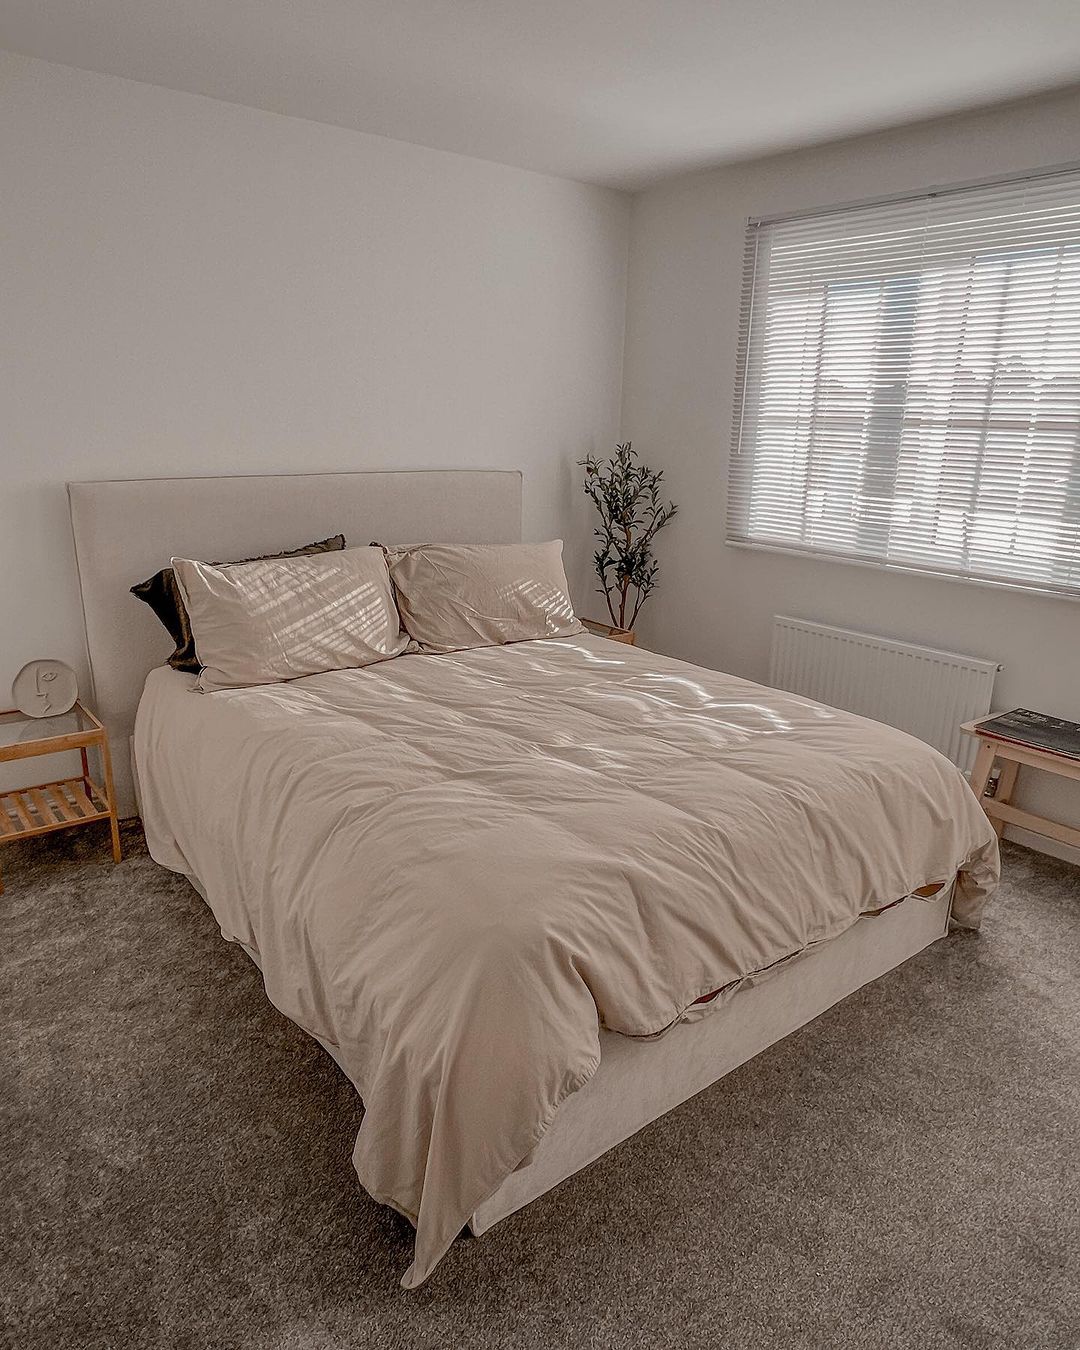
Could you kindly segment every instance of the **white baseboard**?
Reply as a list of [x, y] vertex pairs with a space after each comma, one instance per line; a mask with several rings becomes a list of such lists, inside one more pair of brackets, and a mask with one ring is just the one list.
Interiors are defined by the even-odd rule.
[[1005, 838], [1023, 846], [1073, 864], [1080, 865], [1080, 849], [1025, 829], [1018, 826], [1008, 825], [1005, 830]]

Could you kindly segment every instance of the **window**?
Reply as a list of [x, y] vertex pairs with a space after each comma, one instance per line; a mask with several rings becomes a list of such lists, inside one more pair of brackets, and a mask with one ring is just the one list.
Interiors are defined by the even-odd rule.
[[728, 504], [728, 540], [1080, 595], [1080, 170], [793, 218], [749, 222]]

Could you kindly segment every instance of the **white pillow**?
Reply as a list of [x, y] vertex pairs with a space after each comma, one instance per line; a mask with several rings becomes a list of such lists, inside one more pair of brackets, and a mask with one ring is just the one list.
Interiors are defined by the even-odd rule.
[[424, 652], [437, 653], [536, 639], [568, 636], [585, 631], [573, 610], [562, 562], [562, 540], [538, 544], [508, 545], [428, 545], [389, 550], [390, 570], [404, 627]]
[[380, 549], [367, 547], [286, 559], [267, 559], [222, 567], [177, 557], [171, 560], [190, 620], [201, 668], [198, 685], [205, 691], [277, 682], [330, 670], [361, 667], [396, 656], [407, 646], [393, 597], [385, 557]]

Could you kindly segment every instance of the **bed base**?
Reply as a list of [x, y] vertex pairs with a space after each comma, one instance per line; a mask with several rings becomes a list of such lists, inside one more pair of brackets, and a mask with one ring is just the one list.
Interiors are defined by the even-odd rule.
[[[952, 894], [950, 885], [929, 900], [913, 896], [876, 915], [866, 915], [839, 937], [820, 944], [742, 986], [725, 1003], [653, 1040], [636, 1040], [601, 1030], [601, 1064], [591, 1081], [561, 1105], [553, 1123], [530, 1157], [472, 1215], [468, 1228], [478, 1236], [598, 1159], [605, 1153], [869, 983], [891, 971], [947, 933]], [[348, 1077], [334, 1046], [315, 1037]], [[239, 944], [258, 967], [258, 955], [244, 944]]]
[[864, 917], [836, 939], [813, 948], [754, 983], [745, 983], [728, 1001], [696, 1021], [682, 1023], [658, 1040], [640, 1041], [602, 1030], [600, 1067], [590, 1082], [561, 1105], [554, 1121], [528, 1161], [473, 1213], [469, 1226], [474, 1235], [481, 1234], [599, 1158], [603, 1154], [858, 990], [929, 946], [947, 931], [952, 888], [929, 901], [912, 897], [878, 915]]

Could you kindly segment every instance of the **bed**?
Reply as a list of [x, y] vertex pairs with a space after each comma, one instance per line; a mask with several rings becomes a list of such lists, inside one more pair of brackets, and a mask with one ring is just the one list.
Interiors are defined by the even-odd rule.
[[[520, 536], [520, 481], [510, 475], [388, 475], [373, 519], [369, 475], [337, 475], [331, 495], [314, 479], [176, 480], [166, 485], [71, 485], [71, 502], [96, 696], [122, 736], [132, 711], [132, 664], [144, 686], [135, 727], [135, 753], [147, 839], [154, 859], [190, 877], [223, 928], [259, 964], [270, 1000], [331, 1052], [366, 1102], [353, 1160], [364, 1188], [417, 1226], [416, 1256], [402, 1282], [411, 1288], [426, 1279], [466, 1222], [479, 1234], [751, 1056], [942, 936], [950, 922], [975, 927], [997, 876], [997, 836], [956, 768], [907, 735], [777, 691], [586, 635], [434, 656], [421, 654], [267, 687], [196, 695], [192, 680], [114, 642], [121, 606], [116, 590], [159, 562], [163, 537], [171, 551], [218, 557], [278, 543], [287, 516], [291, 533], [505, 541]], [[263, 504], [259, 526], [239, 545], [223, 529], [253, 489]], [[138, 498], [138, 541], [106, 528]], [[217, 502], [216, 526], [192, 525], [192, 495]]]

